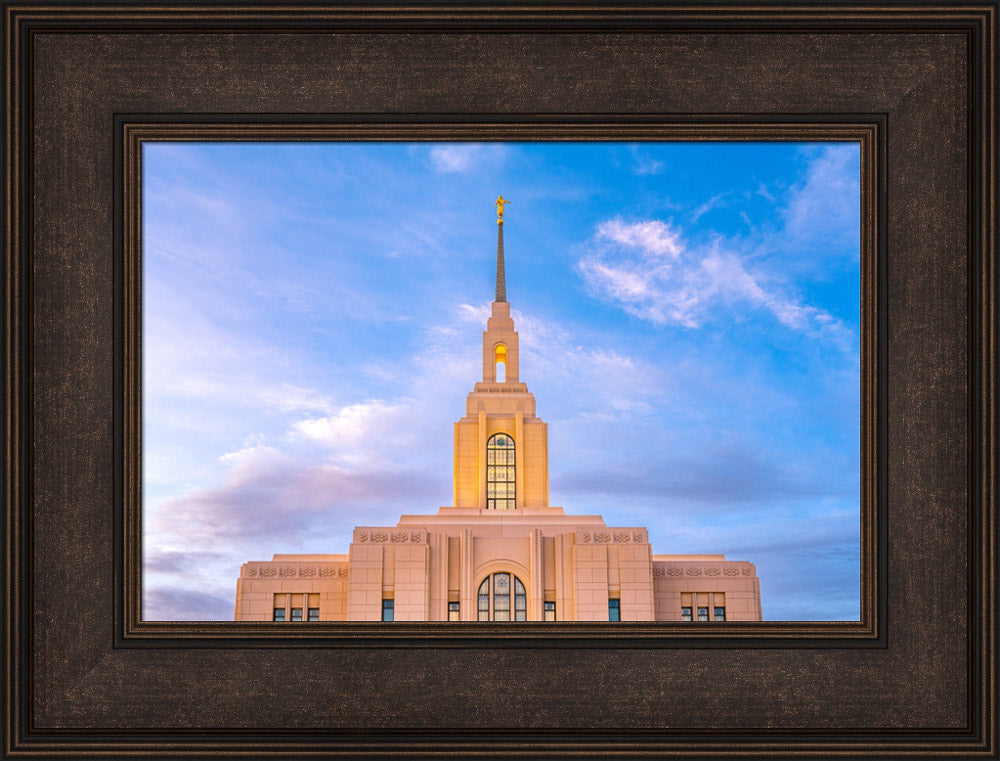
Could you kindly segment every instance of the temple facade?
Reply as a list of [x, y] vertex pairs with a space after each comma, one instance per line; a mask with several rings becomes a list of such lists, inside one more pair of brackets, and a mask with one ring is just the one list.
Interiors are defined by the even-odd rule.
[[716, 555], [655, 555], [644, 526], [607, 526], [600, 515], [574, 515], [549, 504], [547, 424], [536, 415], [535, 398], [520, 379], [518, 337], [506, 298], [503, 238], [503, 198], [498, 198], [497, 290], [482, 341], [482, 379], [467, 396], [464, 416], [454, 424], [454, 503], [430, 514], [403, 515], [395, 526], [357, 526], [347, 553], [314, 555], [278, 554], [272, 560], [243, 563], [236, 591], [236, 620], [291, 622], [326, 621], [742, 621], [762, 619], [759, 584], [753, 564]]

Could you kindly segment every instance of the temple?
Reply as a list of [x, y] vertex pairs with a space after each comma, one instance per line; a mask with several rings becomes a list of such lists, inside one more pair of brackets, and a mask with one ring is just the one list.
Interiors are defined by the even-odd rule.
[[536, 415], [535, 398], [520, 379], [518, 337], [506, 297], [503, 236], [505, 198], [497, 198], [498, 230], [495, 300], [482, 339], [482, 378], [467, 397], [464, 416], [454, 424], [454, 502], [432, 514], [403, 515], [395, 526], [359, 526], [346, 554], [274, 555], [272, 560], [243, 563], [237, 584], [235, 620], [290, 622], [329, 621], [741, 621], [762, 619], [759, 584], [753, 563], [727, 560], [723, 555], [654, 555], [646, 527], [607, 526], [600, 515], [574, 515], [549, 504], [547, 424]]

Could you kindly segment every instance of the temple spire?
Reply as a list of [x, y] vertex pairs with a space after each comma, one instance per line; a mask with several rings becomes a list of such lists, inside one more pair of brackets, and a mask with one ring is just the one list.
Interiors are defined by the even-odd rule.
[[498, 216], [497, 222], [498, 226], [498, 236], [495, 302], [506, 302], [505, 276], [504, 265], [503, 221], [504, 205], [509, 202], [500, 195], [497, 200], [496, 204]]

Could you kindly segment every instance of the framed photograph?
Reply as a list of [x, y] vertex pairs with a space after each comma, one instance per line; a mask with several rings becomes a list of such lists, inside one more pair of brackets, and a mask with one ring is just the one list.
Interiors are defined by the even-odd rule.
[[[996, 757], [996, 6], [607, 8], [558, 5], [464, 8], [434, 4], [389, 8], [5, 4], [6, 755], [17, 757]], [[843, 423], [834, 407], [805, 408], [807, 423], [827, 434], [829, 467], [813, 463], [834, 485], [856, 493], [854, 617], [834, 613], [731, 621], [724, 604], [684, 618], [634, 616], [638, 584], [648, 586], [653, 612], [658, 562], [665, 585], [671, 567], [653, 554], [647, 581], [620, 573], [600, 590], [601, 619], [566, 620], [570, 598], [554, 597], [549, 621], [544, 576], [492, 568], [483, 619], [482, 598], [441, 578], [426, 621], [400, 588], [377, 581], [372, 611], [342, 619], [301, 600], [260, 594], [263, 616], [217, 614], [212, 545], [220, 555], [249, 546], [229, 541], [224, 517], [250, 497], [263, 500], [263, 544], [281, 521], [263, 495], [271, 472], [300, 452], [294, 433], [328, 442], [341, 414], [394, 374], [413, 374], [418, 353], [392, 366], [387, 338], [346, 335], [345, 316], [365, 311], [356, 302], [398, 304], [407, 288], [445, 287], [402, 259], [437, 224], [469, 229], [465, 265], [441, 257], [451, 279], [469, 280], [487, 291], [449, 301], [484, 323], [471, 326], [468, 393], [522, 395], [516, 342], [503, 333], [508, 299], [516, 322], [538, 327], [507, 285], [527, 289], [562, 268], [578, 277], [589, 308], [620, 312], [630, 340], [642, 341], [644, 323], [674, 321], [682, 329], [711, 320], [705, 304], [674, 294], [645, 266], [658, 245], [682, 278], [688, 250], [725, 247], [725, 319], [749, 321], [746, 301], [777, 323], [854, 350], [854, 419]], [[410, 161], [460, 175], [474, 157], [519, 150], [539, 187], [554, 188], [559, 173], [544, 175], [544, 150], [604, 151], [561, 166], [597, 166], [614, 152], [625, 169], [649, 180], [667, 164], [667, 148], [704, 146], [715, 151], [781, 148], [808, 163], [829, 159], [813, 180], [829, 189], [847, 175], [860, 252], [848, 285], [827, 273], [827, 290], [857, 296], [854, 333], [834, 307], [794, 287], [794, 256], [768, 261], [748, 206], [745, 233], [714, 228], [700, 241], [695, 222], [726, 200], [663, 198], [678, 208], [642, 216], [634, 210], [558, 222], [577, 247], [517, 271], [519, 208], [551, 216], [554, 208], [496, 187], [478, 211], [484, 227], [432, 203], [404, 205], [405, 191], [377, 223], [360, 212], [367, 190], [284, 194], [267, 187], [254, 214], [310, 219], [282, 233], [328, 255], [353, 235], [384, 260], [294, 280], [253, 224], [209, 251], [184, 236], [200, 223], [184, 204], [194, 199], [217, 221], [228, 216], [212, 182], [250, 188], [237, 170], [278, 163], [289, 186], [338, 170], [378, 183]], [[207, 344], [171, 340], [171, 333], [198, 332], [196, 304], [208, 301], [244, 331], [311, 351], [323, 332], [345, 354], [344, 369], [367, 368], [354, 398], [316, 399], [314, 388], [285, 386], [274, 407], [291, 404], [299, 418], [276, 417], [272, 432], [251, 431], [240, 449], [211, 447], [230, 423], [220, 408], [261, 388], [240, 385], [236, 375], [196, 376], [184, 371], [225, 349], [260, 368], [274, 360], [245, 350], [230, 334]], [[440, 510], [557, 510], [541, 500], [530, 465], [517, 458], [509, 483], [482, 478], [482, 506], [460, 478], [462, 423], [476, 417], [456, 398], [454, 504]], [[348, 553], [358, 568], [379, 542], [360, 519], [354, 531], [316, 523], [306, 552]], [[302, 314], [264, 320], [244, 301], [283, 294], [308, 312], [307, 286], [335, 290], [339, 318]], [[669, 161], [688, 186], [718, 187], [737, 157], [713, 164], [704, 155]], [[205, 490], [195, 466], [218, 459], [251, 474], [233, 494]], [[381, 318], [447, 326], [446, 299], [415, 298]], [[764, 476], [719, 446], [711, 471], [717, 484]], [[650, 551], [639, 520], [607, 535], [616, 557]], [[551, 326], [571, 308], [538, 287], [532, 292]], [[651, 419], [669, 414], [655, 399], [665, 380], [654, 372], [644, 392]], [[329, 461], [342, 475], [368, 451], [360, 441]], [[325, 202], [359, 206], [327, 218], [329, 229], [310, 227]], [[240, 584], [261, 576], [270, 557], [245, 557]], [[375, 251], [372, 226], [397, 224], [402, 234]], [[555, 346], [524, 341], [521, 358], [559, 357]], [[291, 555], [273, 568], [303, 584], [307, 573]], [[843, 588], [811, 589], [801, 597], [840, 611], [830, 598]], [[169, 485], [156, 475], [166, 458], [189, 469]], [[775, 196], [780, 180], [762, 180], [742, 193]], [[272, 256], [248, 278], [238, 256]], [[810, 223], [796, 244], [834, 235]], [[732, 433], [724, 410], [710, 410], [721, 437]], [[715, 344], [735, 362], [753, 347]], [[786, 352], [808, 365], [807, 350], [784, 338]], [[838, 175], [830, 149], [853, 151]], [[398, 482], [421, 495], [427, 478]], [[579, 529], [579, 546], [605, 540]], [[471, 202], [486, 190], [462, 185]]]
[[[874, 219], [861, 221], [862, 152], [875, 152], [870, 130], [837, 128], [841, 139], [815, 142], [724, 140], [705, 141], [311, 142], [208, 141], [141, 138], [142, 509], [143, 621], [233, 620], [252, 621], [452, 620], [605, 621], [725, 622], [810, 620], [861, 621], [861, 237], [869, 240], [863, 263], [871, 278]], [[497, 565], [522, 593], [491, 612], [486, 568]]]

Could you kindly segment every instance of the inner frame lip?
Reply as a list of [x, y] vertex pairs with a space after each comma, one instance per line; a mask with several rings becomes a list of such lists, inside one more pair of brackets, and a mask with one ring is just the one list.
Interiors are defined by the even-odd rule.
[[[297, 115], [121, 114], [115, 117], [114, 169], [115, 249], [114, 441], [115, 479], [115, 647], [480, 647], [484, 646], [596, 648], [635, 647], [765, 648], [840, 647], [886, 648], [887, 543], [886, 538], [886, 311], [884, 299], [886, 234], [886, 115], [819, 114], [775, 119], [757, 115], [529, 115]], [[141, 616], [141, 157], [144, 142], [469, 142], [859, 142], [861, 157], [861, 360], [860, 621], [727, 622], [724, 630], [695, 622], [392, 622], [315, 622], [292, 633], [269, 622], [224, 621], [208, 622], [142, 621]]]

